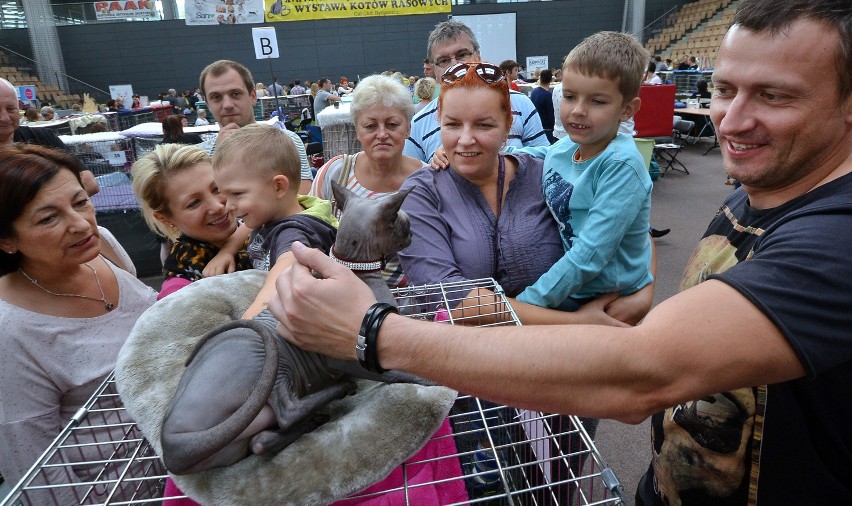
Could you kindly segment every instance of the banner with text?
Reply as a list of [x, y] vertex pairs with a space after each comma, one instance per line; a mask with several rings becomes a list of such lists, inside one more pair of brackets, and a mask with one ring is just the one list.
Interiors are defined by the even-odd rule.
[[297, 21], [338, 18], [371, 17], [381, 16], [450, 13], [451, 9], [451, 0], [265, 0], [267, 22]]
[[96, 19], [100, 21], [107, 20], [154, 20], [159, 19], [159, 14], [156, 8], [156, 4], [155, 0], [123, 0], [119, 1], [104, 1], [94, 2], [94, 7], [96, 14]]
[[186, 0], [184, 4], [185, 8], [185, 21], [187, 25], [219, 25], [260, 23], [264, 21], [264, 0]]

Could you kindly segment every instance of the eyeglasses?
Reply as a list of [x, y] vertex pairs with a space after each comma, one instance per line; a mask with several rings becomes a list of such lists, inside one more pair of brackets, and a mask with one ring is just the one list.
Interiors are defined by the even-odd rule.
[[442, 56], [434, 60], [434, 64], [439, 66], [443, 68], [448, 66], [454, 60], [457, 62], [464, 62], [473, 55], [473, 52], [466, 49], [462, 49], [457, 52], [452, 56]]
[[453, 83], [462, 79], [471, 69], [475, 70], [476, 74], [485, 82], [489, 84], [497, 83], [506, 78], [498, 66], [489, 63], [477, 62], [471, 63], [459, 63], [447, 69], [441, 78], [443, 82], [449, 84]]

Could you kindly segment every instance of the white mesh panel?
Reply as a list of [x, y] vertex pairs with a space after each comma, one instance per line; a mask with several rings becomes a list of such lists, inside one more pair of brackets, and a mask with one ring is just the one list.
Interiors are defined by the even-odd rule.
[[33, 56], [37, 63], [37, 70], [38, 76], [44, 84], [56, 86], [63, 90], [68, 90], [68, 83], [65, 74], [65, 67], [51, 6], [48, 0], [26, 0], [23, 4], [29, 30], [28, 30], [33, 52]]

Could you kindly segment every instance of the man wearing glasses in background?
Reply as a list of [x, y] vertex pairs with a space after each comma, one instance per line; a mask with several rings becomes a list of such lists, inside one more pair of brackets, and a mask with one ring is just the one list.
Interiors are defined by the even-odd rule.
[[[439, 83], [442, 75], [453, 64], [461, 62], [480, 61], [479, 45], [471, 29], [462, 23], [450, 20], [438, 24], [430, 34], [428, 41], [427, 52], [434, 68], [434, 73]], [[530, 146], [545, 146], [549, 145], [538, 114], [530, 99], [522, 93], [511, 91], [510, 95], [513, 117], [513, 122], [506, 145], [519, 147]], [[441, 145], [440, 134], [440, 126], [437, 115], [438, 102], [436, 98], [412, 118], [411, 133], [405, 144], [404, 154], [430, 163], [435, 150]]]

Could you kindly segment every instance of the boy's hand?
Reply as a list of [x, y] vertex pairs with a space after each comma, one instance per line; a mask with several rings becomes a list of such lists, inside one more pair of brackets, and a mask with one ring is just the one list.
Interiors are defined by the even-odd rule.
[[234, 256], [228, 251], [220, 250], [208, 263], [203, 270], [202, 274], [205, 278], [234, 272], [236, 268], [236, 261]]
[[619, 294], [605, 294], [581, 306], [574, 314], [578, 316], [582, 315], [583, 321], [593, 324], [600, 325], [604, 325], [620, 327], [626, 327], [631, 326], [606, 313], [604, 308], [616, 300]]
[[604, 311], [610, 316], [618, 320], [635, 326], [650, 311], [653, 301], [654, 288], [653, 283], [649, 285], [630, 295], [618, 297], [606, 304]]
[[445, 150], [443, 146], [439, 146], [434, 153], [430, 164], [433, 169], [437, 170], [441, 170], [446, 169], [449, 165], [449, 161]]
[[235, 271], [237, 266], [237, 262], [236, 258], [240, 251], [244, 247], [250, 231], [246, 226], [241, 224], [234, 232], [202, 271], [203, 277], [209, 277], [217, 275], [231, 273]]

